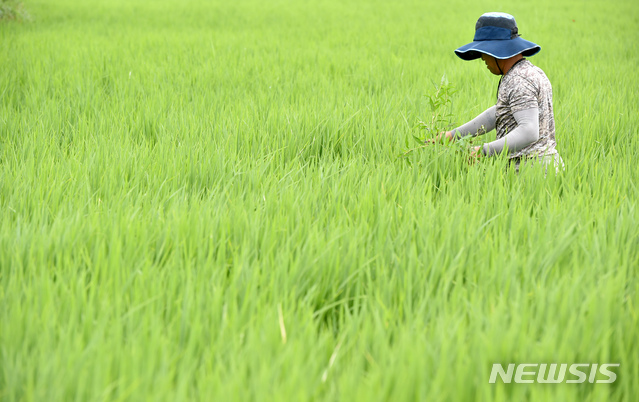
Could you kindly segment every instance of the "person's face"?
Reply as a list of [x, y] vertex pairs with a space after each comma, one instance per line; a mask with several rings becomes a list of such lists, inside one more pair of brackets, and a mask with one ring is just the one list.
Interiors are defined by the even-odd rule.
[[497, 62], [495, 58], [491, 56], [482, 53], [481, 57], [482, 59], [485, 63], [490, 72], [496, 75], [501, 75], [501, 72], [498, 66], [497, 67]]

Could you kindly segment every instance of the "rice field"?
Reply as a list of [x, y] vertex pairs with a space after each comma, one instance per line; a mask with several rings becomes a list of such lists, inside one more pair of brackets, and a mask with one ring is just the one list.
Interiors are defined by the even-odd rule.
[[[418, 401], [633, 401], [639, 394], [639, 240], [638, 179], [639, 6], [631, 0], [514, 2], [335, 0], [314, 1], [23, 0], [31, 20], [0, 20], [0, 401]], [[464, 123], [494, 104], [498, 80], [481, 62], [463, 62], [452, 51], [472, 40], [476, 19], [487, 10], [513, 13], [523, 37], [543, 47], [531, 61], [545, 71], [553, 86], [557, 144], [567, 169], [556, 176], [531, 167], [515, 174], [503, 158], [487, 158], [473, 165], [459, 148], [440, 145], [420, 148], [400, 157], [418, 139], [429, 135], [418, 124], [433, 117], [428, 101], [444, 78], [456, 91], [444, 107], [453, 125]], [[488, 384], [493, 363], [619, 363], [613, 384]], [[477, 144], [494, 139], [494, 132], [473, 141]]]

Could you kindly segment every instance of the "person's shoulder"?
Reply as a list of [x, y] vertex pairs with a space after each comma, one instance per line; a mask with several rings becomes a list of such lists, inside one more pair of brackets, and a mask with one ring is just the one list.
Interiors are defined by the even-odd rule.
[[526, 78], [528, 77], [532, 77], [539, 74], [541, 72], [543, 75], [543, 71], [538, 67], [533, 64], [529, 60], [525, 59], [524, 60], [516, 64], [513, 69], [513, 75], [514, 75]]
[[514, 69], [513, 73], [513, 77], [517, 81], [526, 81], [533, 85], [538, 86], [544, 83], [549, 81], [546, 75], [543, 70], [526, 59], [517, 66], [514, 67], [520, 67]]
[[541, 68], [529, 62], [532, 70], [536, 73], [535, 74], [545, 79], [548, 79], [546, 74], [545, 73]]

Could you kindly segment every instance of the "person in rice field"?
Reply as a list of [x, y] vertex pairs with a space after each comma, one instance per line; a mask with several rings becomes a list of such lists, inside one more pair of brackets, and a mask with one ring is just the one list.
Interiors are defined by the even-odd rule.
[[551, 83], [543, 71], [525, 58], [536, 54], [542, 49], [539, 45], [521, 38], [514, 16], [504, 13], [491, 12], [481, 15], [476, 24], [473, 42], [456, 49], [455, 54], [463, 60], [473, 60], [481, 58], [490, 72], [501, 76], [498, 87], [496, 104], [488, 109], [472, 120], [450, 131], [440, 134], [436, 140], [444, 136], [450, 141], [467, 136], [478, 136], [496, 129], [496, 140], [473, 148], [471, 154], [472, 158], [490, 157], [506, 151], [510, 163], [518, 173], [520, 163], [532, 164], [538, 161], [547, 167], [552, 164], [557, 171], [564, 168], [564, 162], [556, 150], [555, 125], [553, 111], [553, 99]]

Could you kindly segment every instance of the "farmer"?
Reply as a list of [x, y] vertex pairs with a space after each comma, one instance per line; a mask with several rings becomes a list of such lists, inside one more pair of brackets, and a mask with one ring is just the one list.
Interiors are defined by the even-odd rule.
[[464, 60], [482, 59], [491, 73], [501, 75], [497, 93], [497, 103], [472, 120], [450, 131], [442, 133], [450, 141], [470, 135], [477, 136], [496, 129], [496, 140], [473, 148], [471, 154], [472, 159], [492, 156], [506, 151], [510, 164], [514, 164], [517, 172], [521, 161], [531, 164], [539, 160], [544, 166], [553, 165], [556, 170], [563, 169], [563, 162], [556, 150], [555, 131], [552, 98], [552, 87], [545, 73], [525, 58], [536, 54], [541, 50], [539, 46], [520, 37], [515, 19], [509, 14], [492, 12], [481, 15], [476, 24], [474, 41], [455, 50], [456, 55]]

